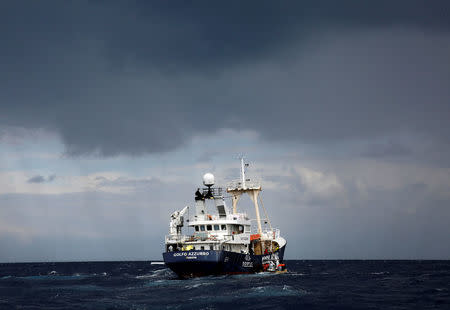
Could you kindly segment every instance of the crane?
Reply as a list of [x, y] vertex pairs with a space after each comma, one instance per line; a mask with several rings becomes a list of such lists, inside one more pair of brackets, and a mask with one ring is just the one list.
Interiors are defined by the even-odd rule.
[[184, 215], [188, 209], [188, 205], [180, 211], [176, 211], [171, 214], [170, 227], [170, 235], [181, 235], [181, 230], [184, 224]]

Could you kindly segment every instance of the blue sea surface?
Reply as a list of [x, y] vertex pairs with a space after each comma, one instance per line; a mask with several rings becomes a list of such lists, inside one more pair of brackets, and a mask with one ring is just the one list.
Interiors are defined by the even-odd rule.
[[287, 260], [288, 274], [262, 274], [207, 277], [181, 280], [163, 265], [153, 265], [149, 262], [85, 262], [63, 263], [28, 263], [0, 264], [0, 309], [263, 309], [450, 309], [450, 261], [421, 261], [315, 260]]

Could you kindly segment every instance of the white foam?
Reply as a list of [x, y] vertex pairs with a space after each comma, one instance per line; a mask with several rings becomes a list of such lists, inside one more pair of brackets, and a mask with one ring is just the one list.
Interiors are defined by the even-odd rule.
[[373, 272], [369, 274], [375, 275], [378, 275], [389, 274], [389, 272]]

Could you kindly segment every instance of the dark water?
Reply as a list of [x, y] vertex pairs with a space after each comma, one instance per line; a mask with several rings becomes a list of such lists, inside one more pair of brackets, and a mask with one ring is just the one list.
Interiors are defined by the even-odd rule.
[[288, 274], [264, 274], [197, 278], [189, 280], [177, 280], [173, 273], [162, 265], [152, 265], [148, 262], [108, 262], [0, 264], [0, 309], [182, 309], [233, 309], [237, 308], [262, 309], [450, 309], [450, 261], [319, 261], [287, 261]]

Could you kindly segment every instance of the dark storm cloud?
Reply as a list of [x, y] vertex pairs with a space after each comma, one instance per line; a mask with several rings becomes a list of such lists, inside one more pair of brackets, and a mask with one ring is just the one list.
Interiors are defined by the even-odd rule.
[[174, 149], [199, 132], [210, 132], [229, 127], [258, 130], [264, 138], [315, 142], [386, 135], [398, 131], [412, 131], [445, 138], [450, 136], [448, 125], [442, 125], [448, 119], [450, 94], [446, 82], [450, 77], [450, 69], [447, 59], [450, 52], [450, 31], [449, 4], [445, 1], [378, 1], [370, 3], [359, 1], [338, 2], [334, 1], [286, 2], [259, 1], [249, 2], [196, 2], [195, 6], [180, 2], [21, 1], [0, 3], [1, 62], [0, 124], [31, 128], [44, 128], [58, 132], [66, 145], [67, 153], [74, 155], [93, 153], [105, 155], [163, 152]]
[[26, 182], [31, 183], [43, 183], [45, 182], [45, 178], [44, 177], [40, 175], [37, 175], [32, 177]]
[[[401, 25], [448, 31], [450, 26], [449, 16], [450, 12], [450, 5], [442, 0], [431, 4], [423, 1], [379, 1], [370, 3], [359, 1], [343, 1], [339, 2], [328, 0], [326, 1], [286, 1], [274, 3], [273, 1], [248, 1], [244, 2], [234, 1], [218, 2], [204, 1], [196, 2], [195, 6], [187, 2], [137, 2], [135, 14], [139, 22], [127, 23], [118, 23], [114, 33], [110, 38], [111, 53], [121, 60], [131, 57], [140, 59], [169, 70], [177, 71], [178, 66], [187, 66], [191, 70], [208, 70], [212, 67], [228, 65], [237, 65], [247, 62], [252, 62], [259, 58], [269, 57], [278, 50], [287, 48], [294, 42], [305, 37], [314, 36], [314, 31], [319, 28], [352, 27], [356, 28]], [[152, 38], [156, 31], [157, 45]], [[150, 34], [149, 41], [145, 39], [146, 33]]]
[[49, 183], [53, 181], [56, 177], [56, 175], [49, 175], [46, 179], [44, 176], [40, 175], [36, 175], [27, 180], [27, 183]]

